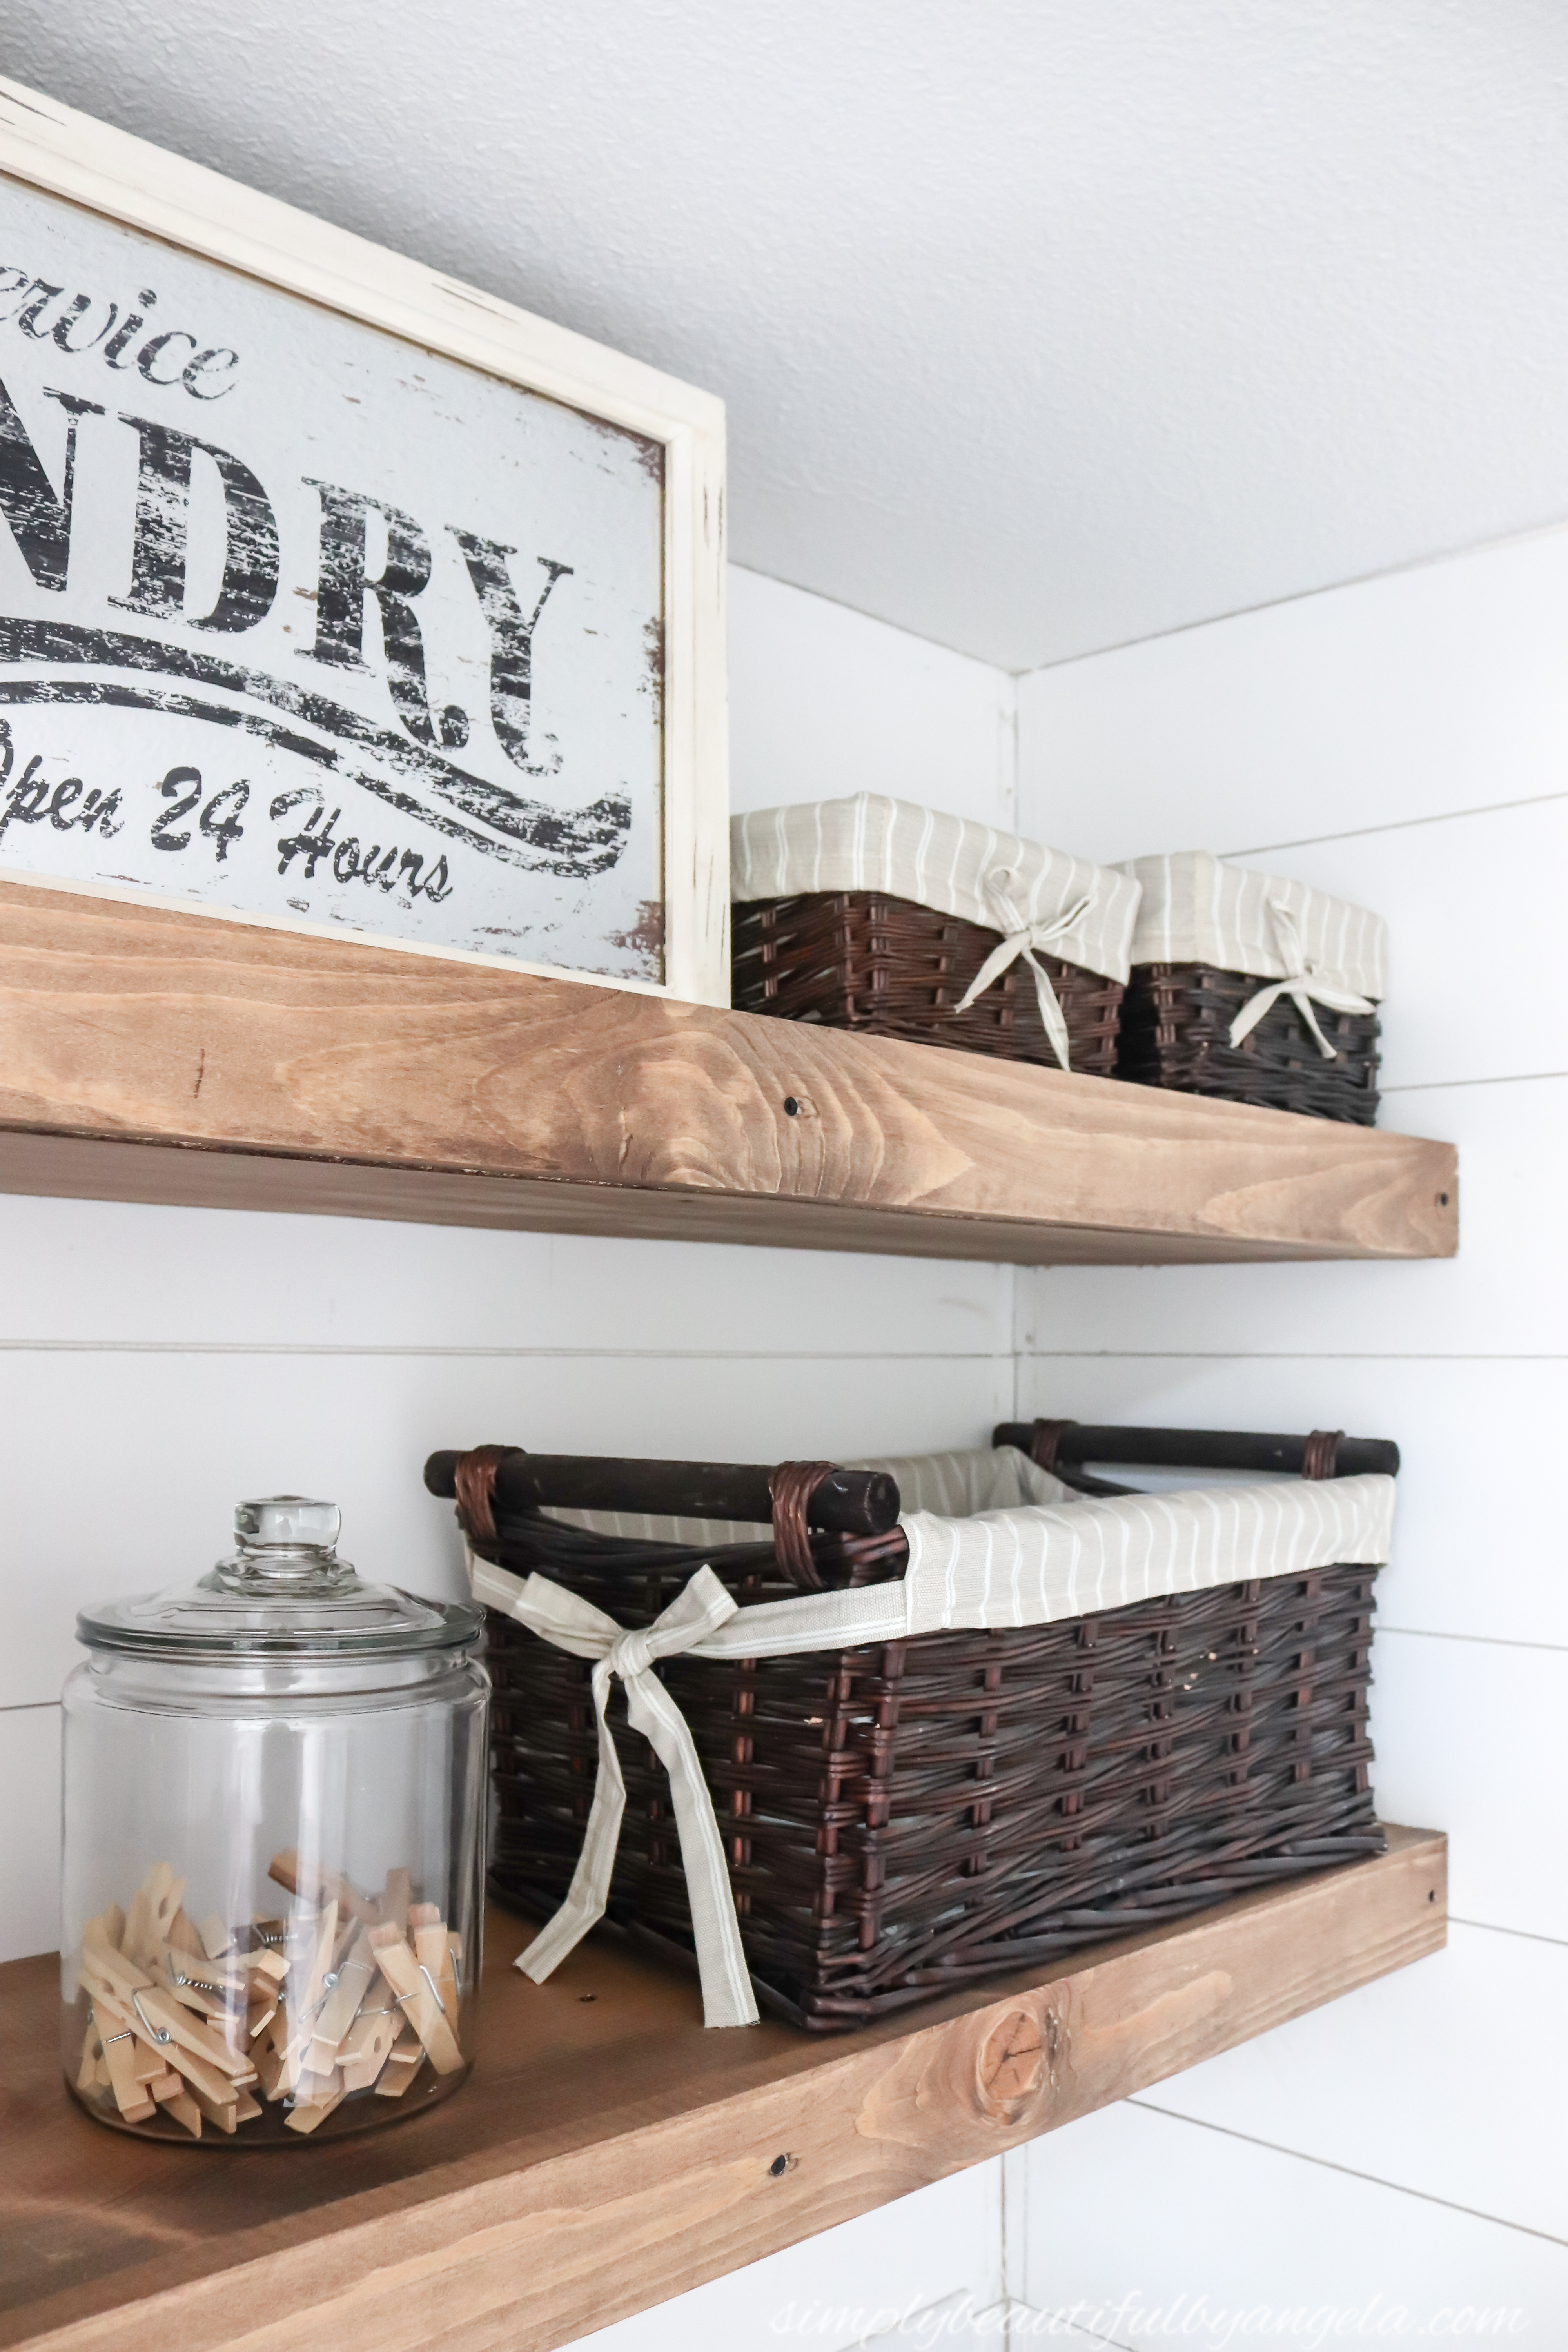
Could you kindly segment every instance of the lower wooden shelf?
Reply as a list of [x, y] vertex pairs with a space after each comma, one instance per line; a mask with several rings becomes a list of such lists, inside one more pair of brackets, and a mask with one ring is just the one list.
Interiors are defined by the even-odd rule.
[[822, 2041], [771, 2021], [748, 2030], [705, 2032], [694, 1979], [600, 1933], [539, 1988], [509, 1965], [531, 1931], [513, 1918], [490, 1915], [476, 2073], [458, 2096], [426, 2116], [333, 2146], [249, 2154], [140, 2144], [95, 2126], [64, 2095], [57, 2058], [58, 1966], [52, 1955], [0, 1968], [0, 2346], [111, 2352], [303, 2347], [543, 2352], [1123, 2097], [1443, 1947], [1447, 1937], [1446, 1840], [1434, 1832], [1390, 1828], [1387, 1855], [1238, 1899], [1175, 1927], [1096, 1948], [1058, 1976], [995, 1980], [856, 2035]]

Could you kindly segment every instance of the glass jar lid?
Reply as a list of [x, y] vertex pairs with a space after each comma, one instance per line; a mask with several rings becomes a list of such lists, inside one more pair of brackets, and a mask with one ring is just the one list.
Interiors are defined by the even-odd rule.
[[288, 1654], [397, 1654], [464, 1646], [479, 1639], [483, 1612], [468, 1604], [433, 1602], [390, 1587], [363, 1581], [353, 1566], [336, 1556], [341, 1515], [336, 1505], [289, 1495], [239, 1503], [234, 1515], [237, 1550], [194, 1585], [110, 1602], [79, 1614], [78, 1635], [87, 1644], [124, 1650], [210, 1655], [229, 1653]]

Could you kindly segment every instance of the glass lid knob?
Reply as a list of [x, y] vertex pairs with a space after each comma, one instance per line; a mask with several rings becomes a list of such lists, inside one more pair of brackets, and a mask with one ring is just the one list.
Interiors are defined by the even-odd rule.
[[334, 1503], [288, 1495], [240, 1502], [235, 1509], [235, 1531], [243, 1553], [308, 1550], [331, 1553], [335, 1548], [341, 1529], [341, 1512]]

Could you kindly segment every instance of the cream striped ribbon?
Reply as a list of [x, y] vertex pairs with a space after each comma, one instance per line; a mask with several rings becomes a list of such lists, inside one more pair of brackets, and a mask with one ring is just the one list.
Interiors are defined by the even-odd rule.
[[1288, 976], [1259, 989], [1246, 1003], [1230, 1026], [1230, 1045], [1238, 1046], [1282, 995], [1290, 995], [1324, 1058], [1337, 1058], [1337, 1051], [1325, 1037], [1312, 1008], [1312, 999], [1335, 1010], [1365, 1014], [1377, 1009], [1368, 998], [1317, 976], [1313, 961], [1305, 956], [1295, 918], [1282, 903], [1270, 900], [1269, 908]]
[[[709, 1567], [703, 1565], [649, 1627], [627, 1631], [593, 1604], [538, 1573], [495, 1594], [495, 1603], [558, 1648], [595, 1663], [591, 1680], [598, 1729], [598, 1772], [583, 1847], [565, 1901], [514, 1965], [535, 1982], [543, 1981], [605, 1912], [626, 1794], [620, 1761], [605, 1717], [611, 1683], [617, 1676], [626, 1686], [628, 1721], [653, 1746], [668, 1776], [690, 1907], [707, 2027], [756, 2023], [759, 2014], [744, 1957], [722, 1843], [689, 1725], [651, 1669], [655, 1661], [692, 1648], [737, 1613], [738, 1605]], [[476, 1592], [487, 1600], [481, 1562], [474, 1560]]]
[[1049, 920], [1024, 923], [1011, 899], [988, 885], [988, 895], [998, 928], [1005, 934], [992, 950], [955, 1009], [965, 1012], [1021, 954], [1032, 970], [1042, 1023], [1063, 1071], [1070, 1068], [1068, 1031], [1049, 975], [1037, 959], [1036, 950], [1048, 951], [1071, 932], [1093, 904], [1096, 894], [1091, 888], [1062, 915]]

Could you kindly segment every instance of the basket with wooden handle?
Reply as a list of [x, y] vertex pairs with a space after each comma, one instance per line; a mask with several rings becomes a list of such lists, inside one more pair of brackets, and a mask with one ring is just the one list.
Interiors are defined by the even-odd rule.
[[[601, 1762], [593, 1664], [517, 1620], [553, 1593], [609, 1626], [614, 1645], [663, 1621], [705, 1568], [758, 1640], [737, 1632], [643, 1666], [688, 1727], [721, 1845], [727, 1891], [755, 2000], [818, 2032], [851, 2027], [970, 1980], [1059, 1957], [1298, 1874], [1380, 1851], [1367, 1729], [1373, 1582], [1385, 1546], [1396, 1450], [1378, 1441], [1091, 1429], [1043, 1422], [999, 1427], [993, 1451], [865, 1465], [667, 1464], [532, 1454], [500, 1445], [431, 1457], [426, 1484], [458, 1500], [489, 1622], [495, 1815], [490, 1887], [501, 1903], [538, 1915], [555, 1912], [579, 1877]], [[627, 1932], [700, 1951], [668, 1763], [626, 1722], [617, 1688], [605, 1716], [626, 1795], [604, 1908]], [[1202, 1471], [1244, 1471], [1260, 1483], [1146, 1498], [1087, 1473], [1088, 1461], [1169, 1463], [1186, 1450]], [[1102, 1562], [1076, 1601], [1060, 1563], [1079, 1556]], [[813, 1645], [768, 1654], [780, 1628], [810, 1619]], [[983, 1558], [994, 1606], [964, 1602]], [[942, 1595], [952, 1588], [958, 1613], [1037, 1621], [958, 1624]], [[1163, 1561], [1161, 1524], [1178, 1528], [1183, 1558]], [[1120, 1588], [1116, 1559], [1144, 1562]], [[1009, 1601], [1003, 1550], [1017, 1555]]]

